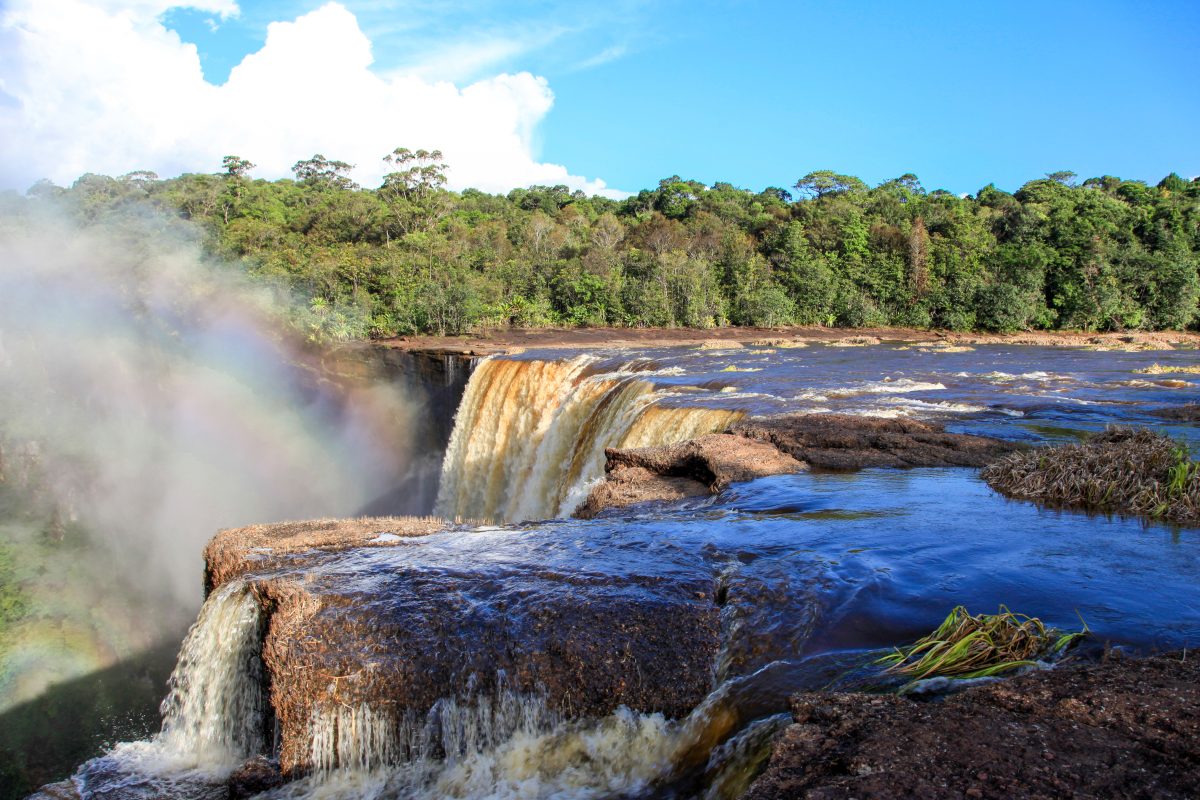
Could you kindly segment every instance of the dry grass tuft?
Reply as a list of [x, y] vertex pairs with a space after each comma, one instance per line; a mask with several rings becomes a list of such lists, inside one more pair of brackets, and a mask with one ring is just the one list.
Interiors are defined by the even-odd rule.
[[229, 580], [252, 570], [267, 568], [287, 555], [312, 550], [336, 551], [357, 547], [389, 546], [401, 539], [428, 535], [445, 529], [449, 524], [446, 520], [433, 517], [366, 517], [354, 519], [327, 519], [254, 525], [242, 528], [222, 530], [209, 542], [204, 551], [206, 570], [206, 590], [211, 591]]
[[887, 665], [885, 672], [911, 679], [901, 693], [918, 681], [938, 677], [965, 679], [995, 676], [1057, 657], [1087, 633], [1086, 624], [1082, 632], [1064, 634], [1046, 626], [1038, 619], [1015, 613], [1002, 606], [997, 614], [972, 615], [962, 606], [957, 606], [936, 630], [911, 645], [900, 648], [875, 662], [879, 665]]
[[1184, 525], [1200, 525], [1200, 463], [1191, 460], [1187, 447], [1166, 436], [1148, 430], [1111, 427], [1083, 443], [1013, 454], [983, 469], [980, 476], [993, 488], [1009, 496], [1055, 505], [1077, 506], [1111, 512], [1149, 517]]
[[1158, 375], [1167, 374], [1200, 374], [1200, 365], [1170, 365], [1164, 366], [1157, 363], [1150, 366], [1133, 371], [1138, 374]]

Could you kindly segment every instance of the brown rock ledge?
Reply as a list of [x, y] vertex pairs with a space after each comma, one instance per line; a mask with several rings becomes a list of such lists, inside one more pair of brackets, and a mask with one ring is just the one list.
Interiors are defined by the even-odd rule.
[[832, 470], [853, 470], [868, 467], [979, 467], [1022, 448], [1016, 444], [986, 437], [948, 433], [935, 424], [906, 419], [887, 419], [839, 414], [793, 414], [739, 423], [723, 434], [712, 434], [671, 446], [606, 450], [606, 479], [593, 489], [575, 516], [590, 519], [605, 509], [652, 501], [667, 501], [718, 492], [730, 483], [779, 474], [795, 473], [810, 466]]
[[1193, 798], [1200, 783], [1200, 660], [1190, 653], [1142, 659], [1112, 658], [1106, 664], [1061, 667], [967, 690], [941, 702], [915, 701], [888, 695], [804, 693], [791, 698], [794, 722], [777, 740], [767, 768], [743, 797], [747, 800], [783, 798], [1034, 798], [1083, 797]]
[[770, 444], [731, 434], [710, 434], [683, 443], [658, 447], [619, 449], [606, 449], [606, 480], [595, 488], [574, 516], [590, 519], [605, 508], [626, 506], [647, 501], [666, 501], [718, 492], [731, 483], [772, 475], [800, 472], [806, 466]]
[[246, 573], [287, 566], [300, 554], [312, 551], [334, 552], [359, 547], [386, 547], [408, 538], [428, 535], [446, 529], [450, 523], [439, 518], [393, 517], [365, 517], [354, 519], [325, 519], [257, 525], [219, 531], [204, 548], [206, 594], [225, 583]]
[[1200, 422], [1200, 403], [1190, 403], [1181, 406], [1166, 408], [1149, 412], [1161, 418], [1173, 421], [1192, 422]]
[[795, 414], [753, 420], [733, 426], [732, 433], [770, 443], [779, 450], [816, 468], [835, 470], [852, 470], [870, 467], [892, 467], [896, 468], [957, 466], [980, 467], [1021, 448], [1015, 443], [979, 436], [946, 433], [942, 427], [935, 424], [908, 419], [891, 419], [840, 414]]

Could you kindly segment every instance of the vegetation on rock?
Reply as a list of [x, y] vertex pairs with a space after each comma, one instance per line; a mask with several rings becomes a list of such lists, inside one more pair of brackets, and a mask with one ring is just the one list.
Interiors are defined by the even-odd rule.
[[1164, 435], [1141, 429], [1111, 427], [1083, 443], [1013, 454], [985, 468], [980, 475], [993, 489], [1010, 496], [1055, 505], [1078, 506], [1102, 511], [1144, 516], [1187, 525], [1200, 525], [1200, 463], [1192, 460], [1187, 447]]
[[1088, 633], [1086, 627], [1082, 632], [1064, 634], [1052, 628], [1047, 628], [1040, 619], [1014, 613], [1002, 606], [997, 614], [971, 615], [962, 605], [954, 608], [940, 626], [930, 634], [877, 660], [875, 664], [887, 666], [885, 672], [911, 679], [902, 691], [925, 679], [940, 677], [965, 679], [997, 676], [1056, 657]]

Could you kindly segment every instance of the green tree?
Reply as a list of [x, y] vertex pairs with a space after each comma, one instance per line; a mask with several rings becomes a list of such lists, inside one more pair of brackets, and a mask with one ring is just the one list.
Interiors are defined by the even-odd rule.
[[807, 174], [796, 182], [794, 188], [808, 196], [819, 200], [824, 197], [851, 192], [859, 192], [866, 191], [867, 186], [857, 177], [835, 173], [830, 170], [817, 170]]
[[341, 161], [328, 159], [320, 154], [316, 154], [310, 158], [296, 162], [292, 168], [297, 180], [312, 188], [350, 190], [359, 188], [357, 184], [347, 174], [353, 169], [353, 165]]

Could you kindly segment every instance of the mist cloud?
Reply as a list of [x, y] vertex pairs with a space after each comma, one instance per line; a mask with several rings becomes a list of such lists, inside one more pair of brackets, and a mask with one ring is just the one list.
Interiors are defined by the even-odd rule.
[[554, 103], [547, 81], [528, 73], [502, 74], [464, 86], [419, 77], [421, 69], [384, 77], [373, 71], [372, 45], [350, 10], [332, 2], [293, 21], [271, 23], [263, 49], [244, 58], [221, 87], [205, 82], [196, 48], [163, 26], [157, 16], [172, 7], [186, 6], [228, 16], [238, 13], [232, 0], [134, 0], [13, 0], [0, 19], [0, 134], [6, 143], [0, 184], [21, 190], [43, 176], [65, 184], [86, 171], [119, 175], [137, 169], [150, 169], [162, 175], [218, 171], [222, 155], [238, 154], [260, 165], [254, 175], [271, 178], [288, 176], [292, 163], [318, 152], [357, 165], [354, 177], [365, 186], [376, 186], [387, 169], [381, 158], [397, 146], [441, 148], [450, 164], [450, 186], [497, 191], [534, 184], [563, 184], [592, 193], [615, 194], [601, 181], [571, 175], [564, 166], [539, 162], [533, 155], [533, 132]]
[[127, 564], [129, 578], [190, 608], [200, 599], [202, 545], [220, 528], [274, 520], [353, 515], [402, 481], [407, 465], [407, 437], [418, 430], [417, 410], [396, 386], [385, 384], [345, 390], [314, 374], [303, 353], [270, 326], [257, 294], [215, 268], [203, 264], [195, 247], [162, 234], [161, 224], [149, 219], [131, 230], [83, 230], [60, 221], [42, 221], [0, 234], [0, 437], [7, 446], [10, 473], [32, 456], [49, 484], [50, 501], [67, 521], [78, 520], [92, 540]]

